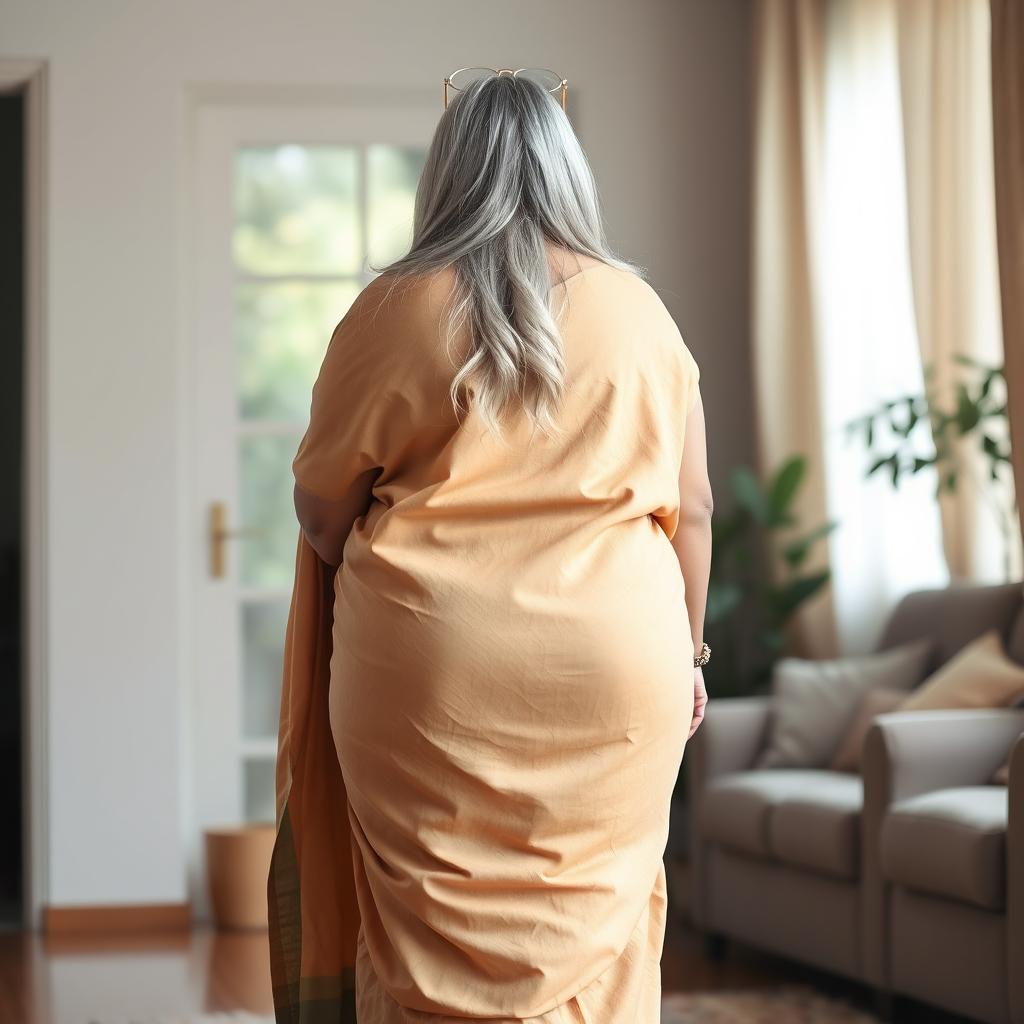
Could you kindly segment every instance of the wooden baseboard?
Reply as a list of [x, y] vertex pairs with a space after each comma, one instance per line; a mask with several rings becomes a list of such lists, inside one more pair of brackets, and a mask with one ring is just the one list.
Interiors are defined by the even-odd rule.
[[45, 906], [43, 914], [43, 930], [46, 935], [62, 935], [87, 933], [104, 934], [131, 932], [163, 932], [188, 930], [191, 926], [191, 906], [188, 902], [167, 904], [95, 906]]

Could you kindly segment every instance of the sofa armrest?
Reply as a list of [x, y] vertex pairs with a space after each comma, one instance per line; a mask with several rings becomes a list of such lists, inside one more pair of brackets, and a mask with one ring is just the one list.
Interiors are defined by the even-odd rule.
[[704, 721], [687, 744], [685, 752], [689, 826], [690, 866], [690, 918], [697, 927], [707, 927], [708, 916], [707, 843], [702, 839], [700, 822], [702, 798], [708, 783], [717, 776], [750, 768], [763, 746], [770, 717], [771, 697], [748, 697], [710, 700]]
[[1008, 752], [1024, 729], [1024, 708], [893, 712], [879, 716], [869, 731], [865, 742], [863, 759], [866, 791], [870, 787], [886, 804], [927, 792], [951, 787], [986, 784], [1005, 759]]
[[731, 698], [710, 701], [704, 721], [686, 748], [689, 795], [692, 799], [711, 779], [727, 773], [751, 768], [764, 745], [770, 715], [771, 697], [757, 697]]
[[888, 988], [888, 889], [881, 872], [879, 852], [881, 825], [893, 802], [939, 789], [987, 783], [1024, 729], [1024, 708], [894, 712], [878, 716], [865, 739], [862, 758], [864, 797], [862, 820], [862, 915], [865, 980], [878, 987]]
[[1010, 761], [1009, 786], [1009, 815], [1007, 845], [1007, 915], [1009, 998], [1012, 1021], [1024, 1021], [1024, 971], [1020, 971], [1020, 964], [1024, 962], [1024, 736], [1020, 736], [1014, 746]]

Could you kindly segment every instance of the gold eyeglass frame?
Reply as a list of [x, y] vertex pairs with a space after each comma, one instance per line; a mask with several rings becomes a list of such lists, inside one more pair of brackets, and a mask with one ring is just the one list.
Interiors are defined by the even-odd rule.
[[476, 70], [493, 72], [495, 76], [508, 75], [516, 78], [521, 72], [533, 71], [541, 71], [553, 75], [559, 79], [559, 85], [547, 90], [551, 94], [559, 91], [562, 110], [566, 112], [566, 105], [568, 81], [549, 69], [541, 68], [500, 69], [471, 66], [457, 69], [444, 78], [444, 108], [447, 109], [449, 100], [448, 92], [449, 88], [460, 92], [459, 86], [452, 84], [452, 78], [464, 71]]

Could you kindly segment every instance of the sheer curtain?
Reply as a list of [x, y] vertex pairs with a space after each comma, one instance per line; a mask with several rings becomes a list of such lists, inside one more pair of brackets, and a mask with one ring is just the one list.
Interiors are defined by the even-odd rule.
[[[999, 535], [978, 489], [965, 488], [939, 512], [932, 473], [901, 483], [898, 491], [881, 475], [865, 480], [868, 457], [862, 441], [847, 439], [845, 424], [887, 401], [923, 389], [923, 363], [956, 351], [997, 362], [1001, 348], [995, 269], [991, 158], [973, 151], [985, 146], [987, 58], [979, 26], [988, 17], [986, 0], [963, 0], [953, 5], [935, 0], [763, 0], [758, 4], [754, 202], [754, 357], [762, 467], [767, 473], [783, 456], [799, 450], [823, 461], [808, 505], [841, 523], [828, 542], [833, 581], [831, 597], [802, 613], [797, 646], [812, 655], [870, 649], [896, 599], [914, 588], [945, 585], [952, 578], [999, 578]], [[929, 91], [940, 85], [950, 93], [941, 101]]]
[[[821, 308], [819, 229], [823, 117], [824, 0], [762, 0], [755, 6], [755, 106], [752, 301], [753, 357], [759, 464], [764, 475], [771, 473], [786, 459], [798, 453], [807, 457], [807, 480], [795, 503], [795, 512], [805, 530], [826, 522], [828, 515], [819, 374]], [[790, 629], [789, 647], [807, 657], [825, 657], [835, 653], [837, 642], [832, 591], [826, 590], [801, 607]], [[821, 571], [829, 560], [826, 546], [816, 546], [808, 572]]]
[[[955, 380], [964, 372], [953, 359], [961, 352], [992, 366], [1003, 361], [1003, 337], [996, 232], [989, 0], [905, 0], [897, 5], [910, 242], [918, 338], [923, 359], [935, 365], [935, 383], [947, 406], [955, 406]], [[987, 479], [988, 466], [973, 441], [960, 452], [967, 475], [957, 492], [944, 494], [940, 503], [946, 561], [954, 579], [997, 582], [1020, 573], [1019, 531], [1012, 515], [1013, 482], [1008, 466], [998, 482]], [[1004, 428], [997, 436], [1001, 444], [1008, 440]]]
[[897, 492], [881, 473], [865, 481], [868, 457], [861, 440], [848, 441], [844, 425], [890, 399], [923, 389], [923, 371], [915, 323], [908, 237], [896, 11], [891, 0], [834, 0], [829, 5], [825, 41], [824, 116], [821, 260], [822, 264], [821, 393], [825, 434], [827, 494], [830, 513], [842, 523], [830, 542], [840, 650], [868, 650], [892, 604], [907, 590], [948, 583], [934, 480], [924, 475], [902, 484]]

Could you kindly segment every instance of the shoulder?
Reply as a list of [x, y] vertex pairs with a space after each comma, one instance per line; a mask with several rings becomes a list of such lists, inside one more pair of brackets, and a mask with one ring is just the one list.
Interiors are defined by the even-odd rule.
[[440, 313], [452, 294], [456, 281], [454, 268], [442, 268], [410, 274], [382, 273], [365, 286], [351, 305], [347, 318], [358, 323], [359, 327], [393, 334], [396, 328], [406, 331], [418, 324], [436, 324]]
[[658, 291], [646, 278], [631, 270], [610, 266], [593, 275], [590, 282], [592, 292], [598, 296], [597, 302], [603, 307], [600, 311], [606, 322], [613, 322], [643, 343], [643, 349], [659, 359], [678, 364], [694, 373], [698, 372], [696, 362], [675, 319]]
[[593, 266], [581, 280], [586, 282], [589, 292], [611, 310], [618, 308], [626, 316], [634, 317], [639, 316], [645, 321], [650, 321], [667, 327], [675, 324], [660, 295], [644, 276], [634, 270], [609, 264]]
[[371, 280], [357, 295], [333, 330], [332, 347], [350, 349], [374, 349], [379, 357], [399, 343], [406, 347], [419, 328], [435, 330], [444, 301], [450, 294], [455, 274], [447, 269], [407, 275], [383, 273]]

